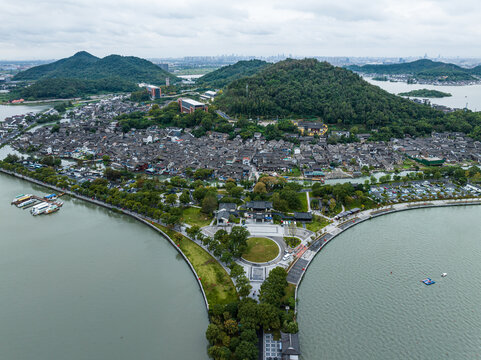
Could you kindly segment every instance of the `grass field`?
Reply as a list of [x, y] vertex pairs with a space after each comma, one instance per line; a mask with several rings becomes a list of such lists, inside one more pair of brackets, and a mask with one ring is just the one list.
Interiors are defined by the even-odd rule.
[[272, 240], [267, 238], [259, 237], [252, 237], [247, 240], [248, 247], [245, 254], [241, 255], [245, 260], [258, 263], [266, 262], [275, 259], [279, 253], [279, 248], [277, 244]]
[[183, 214], [182, 216], [184, 220], [184, 222], [190, 225], [197, 225], [201, 227], [209, 225], [212, 219], [212, 217], [210, 217], [202, 213], [201, 214], [200, 208], [191, 207], [184, 210], [183, 209]]
[[306, 228], [311, 231], [316, 232], [320, 230], [329, 224], [329, 221], [326, 219], [322, 217], [318, 216], [313, 216], [313, 221], [310, 223], [306, 223]]
[[289, 300], [288, 299], [292, 297], [293, 298], [295, 297], [295, 293], [296, 285], [289, 283], [285, 290], [287, 292], [281, 300], [281, 303], [285, 303]]
[[189, 239], [174, 231], [156, 224], [157, 227], [162, 230], [177, 243], [182, 251], [190, 261], [199, 276], [210, 306], [217, 304], [227, 304], [236, 301], [238, 297], [233, 283], [229, 275], [219, 263], [208, 253], [201, 247]]
[[307, 196], [305, 192], [302, 192], [298, 194], [301, 204], [301, 209], [298, 211], [303, 212], [307, 212], [308, 210], [307, 200]]

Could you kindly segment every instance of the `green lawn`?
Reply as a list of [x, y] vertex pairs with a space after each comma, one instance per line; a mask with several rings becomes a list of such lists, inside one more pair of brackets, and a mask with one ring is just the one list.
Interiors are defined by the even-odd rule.
[[210, 217], [202, 213], [201, 214], [200, 208], [191, 207], [184, 210], [183, 211], [183, 215], [182, 215], [184, 222], [190, 225], [197, 225], [201, 227], [203, 227], [209, 225], [212, 219], [212, 217]]
[[308, 211], [307, 196], [305, 192], [302, 192], [298, 194], [301, 203], [301, 207], [300, 212], [306, 212]]
[[284, 237], [284, 240], [289, 247], [294, 248], [300, 244], [301, 240], [299, 238], [293, 237]]
[[281, 302], [282, 303], [287, 303], [288, 299], [292, 297], [293, 298], [295, 297], [295, 293], [296, 285], [289, 283], [285, 290], [286, 294], [282, 297]]
[[313, 221], [310, 223], [306, 223], [306, 228], [311, 231], [316, 232], [320, 230], [329, 224], [329, 221], [326, 219], [322, 217], [318, 216], [313, 216]]
[[248, 246], [246, 252], [242, 256], [245, 260], [253, 262], [260, 263], [267, 262], [274, 259], [278, 256], [279, 252], [279, 248], [277, 244], [272, 240], [267, 238], [259, 237], [252, 237], [247, 240]]
[[214, 258], [201, 247], [189, 239], [174, 231], [159, 225], [155, 224], [158, 228], [162, 230], [177, 243], [182, 251], [190, 261], [199, 276], [207, 298], [210, 307], [216, 304], [227, 304], [236, 301], [238, 298], [233, 282], [228, 274], [215, 258]]

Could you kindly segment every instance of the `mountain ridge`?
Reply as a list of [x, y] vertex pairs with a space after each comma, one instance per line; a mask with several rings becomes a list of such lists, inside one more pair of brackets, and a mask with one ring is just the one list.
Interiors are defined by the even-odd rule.
[[99, 58], [85, 51], [80, 51], [70, 57], [61, 59], [51, 63], [37, 66], [18, 73], [12, 80], [36, 80], [56, 78], [67, 78], [87, 80], [97, 80], [114, 76], [121, 78], [123, 80], [135, 82], [152, 82], [159, 85], [165, 84], [165, 80], [168, 76], [172, 84], [180, 79], [167, 72], [151, 62], [147, 60], [131, 56], [109, 55], [103, 58]]

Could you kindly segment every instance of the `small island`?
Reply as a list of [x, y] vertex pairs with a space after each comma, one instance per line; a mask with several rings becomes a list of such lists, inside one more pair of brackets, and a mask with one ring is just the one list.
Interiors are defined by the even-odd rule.
[[452, 96], [452, 94], [443, 92], [437, 90], [421, 89], [417, 89], [419, 90], [414, 90], [407, 92], [400, 93], [397, 95], [403, 96], [414, 97], [435, 98], [439, 98], [448, 97]]

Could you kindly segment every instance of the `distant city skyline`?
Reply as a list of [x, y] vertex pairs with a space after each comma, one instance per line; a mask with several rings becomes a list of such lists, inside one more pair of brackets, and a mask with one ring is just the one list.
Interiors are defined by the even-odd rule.
[[481, 58], [481, 29], [477, 24], [481, 15], [481, 5], [475, 0], [459, 0], [455, 2], [446, 0], [409, 0], [405, 1], [387, 0], [347, 0], [342, 2], [330, 0], [302, 0], [294, 2], [289, 0], [245, 0], [240, 2], [205, 0], [165, 0], [158, 2], [143, 0], [83, 0], [78, 2], [70, 0], [18, 1], [0, 0], [0, 60], [19, 60], [56, 59], [71, 56], [77, 51], [84, 50], [101, 57], [111, 54], [130, 55], [148, 58], [167, 58], [224, 54], [235, 54], [249, 56], [272, 56], [278, 54], [291, 54], [295, 56], [400, 57], [422, 57], [425, 53], [429, 56]]

